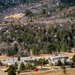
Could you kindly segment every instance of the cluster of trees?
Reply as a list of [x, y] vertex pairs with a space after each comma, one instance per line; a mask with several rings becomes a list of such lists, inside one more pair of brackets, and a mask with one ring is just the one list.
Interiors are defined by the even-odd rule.
[[72, 5], [75, 5], [75, 0], [60, 0], [61, 3]]
[[61, 62], [60, 58], [57, 63], [55, 65], [63, 67], [62, 66], [70, 65], [69, 66], [71, 67], [69, 68], [74, 68], [75, 66], [75, 55], [73, 55], [72, 60], [70, 63], [67, 63], [65, 59], [64, 62]]
[[41, 66], [41, 70], [43, 65], [44, 66], [49, 63], [48, 60], [49, 59], [41, 58], [38, 60], [35, 59], [34, 64], [36, 67], [39, 66]]
[[60, 0], [60, 2], [59, 6], [60, 10], [61, 10], [66, 7], [67, 8], [71, 6], [74, 6], [75, 4], [75, 0]]
[[[14, 3], [13, 0], [0, 0], [0, 11], [10, 7], [14, 6], [18, 4], [18, 1], [16, 0], [14, 0]], [[21, 0], [19, 0], [19, 1], [20, 1]]]
[[7, 55], [10, 56], [15, 56], [13, 55], [17, 54], [18, 50], [17, 44], [14, 44], [14, 46], [7, 50]]
[[60, 66], [63, 70], [63, 72], [65, 75], [67, 70], [66, 69], [67, 64], [70, 68], [74, 68], [75, 66], [75, 55], [73, 55], [72, 60], [70, 63], [67, 63], [65, 59], [63, 63], [60, 59], [59, 59], [55, 65], [58, 66]]
[[60, 2], [59, 7], [61, 11], [63, 8], [69, 8], [70, 6], [74, 6], [75, 4], [75, 0], [60, 0]]
[[[34, 26], [32, 27], [28, 25], [29, 26], [18, 26], [18, 28], [14, 26], [9, 28], [9, 32], [11, 33], [4, 33], [3, 31], [1, 35], [0, 33], [1, 39], [0, 37], [1, 42], [0, 40], [1, 43], [5, 41], [6, 43], [6, 44], [10, 46], [12, 42], [13, 43], [15, 41], [19, 42], [18, 43], [18, 44], [13, 46], [12, 48], [8, 48], [6, 51], [6, 52], [8, 55], [12, 55], [13, 57], [13, 55], [17, 54], [18, 50], [27, 50], [28, 52], [32, 52], [33, 55], [38, 55], [42, 53], [43, 54], [50, 54], [52, 53], [64, 51], [65, 52], [70, 52], [72, 48], [75, 48], [75, 25], [73, 25], [75, 24], [71, 25], [70, 24], [69, 29], [64, 29], [59, 25], [54, 25], [56, 26], [51, 25], [47, 30], [45, 27], [41, 28], [37, 26]], [[21, 48], [18, 48], [19, 45]]]
[[14, 65], [10, 65], [7, 71], [8, 73], [8, 75], [16, 75], [16, 73], [18, 73], [22, 72], [26, 70], [34, 70], [37, 66], [41, 66], [41, 70], [43, 65], [44, 67], [47, 63], [48, 65], [48, 60], [43, 59], [45, 58], [40, 58], [39, 60], [35, 59], [34, 63], [33, 61], [33, 66], [32, 64], [29, 60], [26, 64], [26, 66], [22, 61], [20, 65], [20, 67], [16, 62]]
[[0, 0], [0, 11], [13, 6], [23, 3], [33, 3], [41, 1], [39, 0]]
[[23, 2], [34, 3], [41, 1], [42, 0], [23, 0]]
[[[14, 65], [10, 65], [7, 71], [8, 71], [8, 75], [16, 75], [16, 73], [25, 72], [23, 71], [30, 70], [34, 70], [37, 66], [41, 66], [41, 70], [43, 65], [44, 66], [47, 64], [49, 64], [48, 59], [41, 58], [37, 60], [36, 58], [33, 63], [33, 65], [29, 60], [25, 65], [22, 61], [20, 65], [20, 67], [16, 62]], [[61, 62], [60, 58], [57, 63], [56, 64], [56, 65], [61, 67], [63, 69], [63, 73], [66, 74], [66, 66], [68, 65], [72, 68], [74, 68], [75, 66], [75, 54], [72, 58], [72, 62], [71, 63], [67, 63], [65, 59], [64, 62]]]

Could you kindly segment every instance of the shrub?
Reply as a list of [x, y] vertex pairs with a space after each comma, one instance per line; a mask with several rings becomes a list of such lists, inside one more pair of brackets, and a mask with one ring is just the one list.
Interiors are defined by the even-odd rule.
[[13, 65], [10, 65], [8, 71], [8, 75], [16, 75], [16, 71]]
[[19, 56], [18, 59], [19, 62], [21, 60]]
[[62, 63], [60, 59], [59, 59], [56, 64], [58, 66], [62, 66]]
[[33, 66], [32, 65], [30, 62], [27, 62], [26, 67], [24, 68], [28, 69], [32, 69]]
[[71, 62], [70, 64], [70, 68], [74, 68], [74, 62]]
[[75, 64], [75, 55], [73, 55], [72, 60]]

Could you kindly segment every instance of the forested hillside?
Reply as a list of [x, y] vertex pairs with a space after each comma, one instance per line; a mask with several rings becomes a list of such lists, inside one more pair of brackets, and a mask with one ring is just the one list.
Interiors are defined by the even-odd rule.
[[[72, 48], [75, 48], [75, 5], [75, 0], [56, 0], [56, 3], [55, 0], [47, 0], [48, 2], [45, 0], [42, 0], [44, 2], [37, 2], [41, 0], [1, 0], [0, 1], [0, 9], [2, 10], [8, 8], [12, 6], [14, 6], [16, 7], [11, 8], [8, 10], [1, 13], [0, 18], [2, 20], [0, 24], [1, 25], [0, 30], [0, 55], [5, 54], [9, 56], [18, 56], [16, 55], [21, 54], [22, 57], [24, 53], [27, 54], [27, 53], [30, 54], [32, 53], [33, 55], [48, 54], [62, 52], [71, 52]], [[12, 17], [10, 16], [14, 16], [18, 15], [21, 14], [21, 16], [20, 18]], [[9, 17], [7, 18], [5, 20], [5, 17]], [[15, 6], [16, 4], [17, 6]], [[2, 19], [3, 17], [3, 21]], [[35, 3], [36, 2], [38, 3]], [[24, 4], [25, 3], [27, 4]], [[54, 4], [51, 4], [52, 3]], [[22, 5], [19, 5], [20, 4]]]
[[40, 0], [0, 0], [0, 10], [3, 10], [10, 7], [21, 4], [22, 3], [28, 3], [42, 1]]
[[62, 8], [66, 8], [67, 6], [67, 8], [71, 6], [74, 6], [75, 4], [75, 0], [60, 0], [60, 4], [59, 7]]
[[75, 5], [75, 0], [60, 0], [60, 2], [66, 4], [71, 5]]

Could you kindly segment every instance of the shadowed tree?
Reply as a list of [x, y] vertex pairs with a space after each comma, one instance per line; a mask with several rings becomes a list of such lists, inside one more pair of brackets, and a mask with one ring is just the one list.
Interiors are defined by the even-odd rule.
[[10, 65], [8, 69], [8, 75], [16, 75], [16, 71], [14, 66], [12, 65]]
[[23, 62], [20, 64], [20, 70], [25, 70], [25, 66]]

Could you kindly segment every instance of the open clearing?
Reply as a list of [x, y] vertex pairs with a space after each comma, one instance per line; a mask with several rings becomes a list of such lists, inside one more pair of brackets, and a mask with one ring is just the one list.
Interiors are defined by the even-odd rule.
[[[31, 57], [39, 59], [37, 58], [49, 58], [47, 57], [51, 56], [55, 54], [42, 54], [38, 56], [35, 56], [31, 55]], [[64, 54], [68, 56], [70, 58], [72, 58], [75, 53], [75, 52], [72, 53], [65, 52], [61, 53], [61, 54], [65, 55]], [[2, 56], [0, 56], [0, 59], [6, 59], [11, 58], [13, 57], [9, 57], [4, 55]]]
[[75, 75], [75, 68], [71, 68], [73, 69], [69, 69], [65, 70], [68, 72], [65, 74], [63, 72], [63, 70], [53, 71], [45, 71], [33, 72], [22, 74], [19, 75], [23, 75]]

